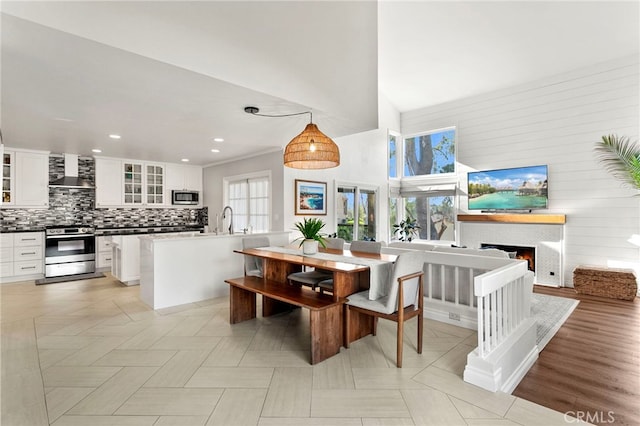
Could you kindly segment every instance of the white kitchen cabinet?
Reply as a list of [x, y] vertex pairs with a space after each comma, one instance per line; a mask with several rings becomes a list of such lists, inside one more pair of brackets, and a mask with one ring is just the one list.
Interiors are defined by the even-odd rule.
[[123, 192], [125, 205], [161, 206], [165, 204], [165, 165], [156, 163], [138, 162], [123, 160], [123, 175], [124, 183]]
[[123, 204], [122, 183], [122, 160], [116, 159], [95, 157], [96, 200], [96, 207], [109, 207], [120, 206]]
[[189, 190], [202, 191], [203, 185], [202, 168], [198, 166], [194, 166], [175, 164], [166, 164], [167, 184], [167, 188], [169, 191], [174, 190]]
[[4, 205], [10, 205], [15, 204], [14, 196], [15, 192], [14, 185], [15, 187], [15, 159], [14, 152], [8, 151], [4, 151], [2, 157], [3, 157], [2, 162], [2, 196], [1, 203]]
[[140, 274], [140, 248], [139, 235], [120, 235], [112, 237], [112, 257], [111, 272], [113, 276], [124, 284], [129, 286], [139, 284]]
[[49, 195], [48, 187], [49, 177], [49, 153], [44, 151], [6, 149], [3, 153], [2, 204], [20, 208], [47, 208]]
[[25, 232], [21, 233], [9, 233], [0, 235], [0, 253], [2, 257], [0, 264], [0, 276], [2, 282], [21, 281], [19, 280], [41, 278], [44, 271], [44, 236], [43, 232]]
[[144, 190], [143, 175], [144, 166], [141, 162], [123, 161], [122, 165], [123, 181], [123, 203], [126, 205], [143, 205], [143, 188]]
[[49, 178], [49, 157], [48, 153], [17, 151], [15, 154], [15, 196], [16, 206], [27, 207], [48, 207], [49, 192], [48, 188]]
[[14, 264], [13, 259], [13, 253], [14, 249], [13, 244], [13, 234], [6, 233], [4, 234], [0, 234], [0, 277], [8, 277], [13, 275], [13, 268]]
[[96, 236], [97, 248], [97, 254], [96, 265], [97, 269], [105, 270], [110, 270], [112, 263], [112, 236]]
[[96, 207], [151, 206], [166, 206], [167, 202], [165, 186], [166, 186], [165, 165], [125, 159], [95, 157], [96, 179]]
[[165, 189], [165, 165], [161, 164], [145, 163], [144, 167], [145, 195], [145, 204], [152, 206], [156, 205], [160, 206], [166, 204]]

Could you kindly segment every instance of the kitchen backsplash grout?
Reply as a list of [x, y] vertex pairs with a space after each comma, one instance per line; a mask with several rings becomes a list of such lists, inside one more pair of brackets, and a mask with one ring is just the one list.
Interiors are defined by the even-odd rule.
[[[49, 188], [49, 209], [0, 209], [0, 226], [3, 231], [10, 230], [16, 230], [57, 225], [85, 224], [103, 228], [115, 227], [162, 226], [190, 225], [195, 224], [202, 226], [208, 225], [208, 207], [198, 208], [139, 208], [135, 207], [95, 209], [95, 189]], [[94, 184], [95, 163], [92, 158], [80, 158], [78, 162], [78, 175]], [[49, 175], [50, 181], [62, 177], [64, 173], [64, 158], [57, 156], [49, 156]]]

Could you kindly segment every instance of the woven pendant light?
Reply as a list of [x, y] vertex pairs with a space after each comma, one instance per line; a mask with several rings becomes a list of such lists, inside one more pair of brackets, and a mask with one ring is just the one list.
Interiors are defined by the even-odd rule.
[[257, 106], [248, 106], [243, 109], [246, 113], [263, 117], [288, 117], [309, 114], [311, 118], [310, 122], [302, 132], [291, 140], [285, 148], [284, 157], [284, 165], [288, 167], [302, 169], [323, 169], [337, 167], [340, 163], [340, 155], [338, 146], [327, 136], [319, 130], [317, 126], [313, 123], [313, 115], [311, 111], [307, 111], [287, 114], [262, 114]]
[[340, 155], [338, 146], [327, 136], [319, 130], [317, 126], [313, 123], [309, 123], [303, 131], [289, 142], [284, 151], [284, 165], [288, 167], [302, 169], [323, 169], [337, 167], [340, 163]]

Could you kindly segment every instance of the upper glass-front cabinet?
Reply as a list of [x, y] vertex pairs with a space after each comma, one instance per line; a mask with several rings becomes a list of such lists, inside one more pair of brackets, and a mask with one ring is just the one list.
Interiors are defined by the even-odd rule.
[[164, 204], [164, 166], [159, 165], [146, 164], [146, 204], [152, 204], [159, 205]]
[[132, 163], [127, 162], [123, 163], [124, 175], [124, 203], [127, 204], [141, 205], [143, 202], [143, 197], [142, 193], [143, 187], [143, 177], [142, 172], [143, 166], [139, 163]]
[[14, 199], [13, 195], [14, 187], [14, 157], [13, 153], [8, 153], [3, 153], [2, 166], [2, 204], [9, 204], [13, 203]]

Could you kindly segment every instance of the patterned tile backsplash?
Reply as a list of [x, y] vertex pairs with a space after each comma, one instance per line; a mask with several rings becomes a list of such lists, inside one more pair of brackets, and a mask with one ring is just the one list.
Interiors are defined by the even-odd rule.
[[[198, 209], [188, 208], [123, 208], [95, 209], [95, 189], [49, 188], [49, 209], [0, 209], [0, 228], [5, 229], [24, 229], [57, 225], [84, 224], [99, 227], [171, 226], [195, 224], [204, 226], [208, 224], [208, 207]], [[78, 175], [94, 184], [95, 168], [93, 158], [79, 158]], [[64, 176], [64, 158], [53, 155], [49, 157], [50, 175], [50, 181]]]

